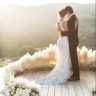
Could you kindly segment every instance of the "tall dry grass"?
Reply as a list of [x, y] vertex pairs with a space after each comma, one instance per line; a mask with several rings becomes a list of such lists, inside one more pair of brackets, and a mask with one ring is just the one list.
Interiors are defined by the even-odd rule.
[[[11, 70], [13, 74], [14, 73], [15, 73], [19, 71], [28, 70], [34, 68], [34, 69], [37, 68], [41, 69], [46, 68], [53, 68], [55, 66], [57, 59], [57, 46], [55, 45], [50, 44], [49, 47], [48, 47], [41, 51], [41, 50], [37, 52], [36, 52], [32, 55], [31, 55], [28, 53], [26, 54], [17, 61], [12, 63], [9, 63], [7, 66], [8, 70]], [[96, 50], [89, 49], [84, 46], [80, 49], [81, 48], [77, 48], [78, 54], [78, 58], [80, 66], [80, 68], [89, 69], [96, 69], [96, 58], [95, 60], [96, 56]]]

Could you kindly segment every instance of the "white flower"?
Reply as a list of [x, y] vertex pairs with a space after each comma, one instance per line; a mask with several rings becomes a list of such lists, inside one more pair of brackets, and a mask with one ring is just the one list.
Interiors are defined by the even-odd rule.
[[33, 82], [31, 81], [29, 81], [21, 77], [14, 78], [13, 76], [12, 78], [10, 77], [6, 79], [5, 82], [6, 88], [5, 92], [7, 96], [30, 96], [30, 94], [35, 94], [35, 95], [32, 96], [39, 96], [34, 93], [37, 91], [38, 94], [39, 92], [39, 90], [40, 86], [39, 86]]

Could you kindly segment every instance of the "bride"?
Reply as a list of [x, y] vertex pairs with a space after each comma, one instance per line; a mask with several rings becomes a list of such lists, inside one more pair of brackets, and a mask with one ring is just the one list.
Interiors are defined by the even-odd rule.
[[65, 10], [63, 9], [64, 10], [60, 10], [59, 13], [59, 20], [57, 22], [57, 28], [59, 36], [59, 37], [57, 41], [57, 46], [58, 52], [57, 63], [53, 70], [46, 76], [44, 77], [36, 77], [32, 79], [36, 82], [36, 83], [50, 85], [50, 84], [52, 85], [56, 85], [65, 83], [70, 77], [70, 59], [69, 48], [68, 37], [66, 36], [64, 36], [64, 32], [68, 30], [67, 27], [67, 20]]

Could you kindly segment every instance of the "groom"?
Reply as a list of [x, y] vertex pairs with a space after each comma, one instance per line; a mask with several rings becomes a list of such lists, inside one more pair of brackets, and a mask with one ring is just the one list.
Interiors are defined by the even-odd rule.
[[71, 77], [70, 79], [69, 77], [69, 81], [73, 81], [80, 80], [79, 66], [77, 54], [77, 47], [79, 43], [78, 34], [78, 20], [74, 13], [73, 14], [73, 10], [71, 6], [66, 6], [64, 10], [66, 11], [66, 15], [68, 16], [68, 22], [67, 20], [68, 28], [68, 32], [64, 32], [67, 33], [64, 35], [68, 35], [69, 44], [70, 54], [72, 64], [73, 74]]

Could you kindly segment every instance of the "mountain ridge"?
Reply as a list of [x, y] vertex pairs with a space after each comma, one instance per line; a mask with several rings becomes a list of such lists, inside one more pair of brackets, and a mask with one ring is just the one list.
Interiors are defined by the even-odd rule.
[[95, 4], [46, 4], [48, 5], [36, 6], [29, 6], [29, 7], [18, 5], [9, 5], [5, 7], [0, 8], [0, 29], [1, 38], [0, 40], [1, 44], [0, 45], [0, 49], [2, 46], [2, 52], [7, 52], [7, 50], [10, 54], [9, 50], [16, 50], [25, 46], [31, 46], [39, 48], [40, 47], [45, 47], [49, 45], [50, 43], [55, 44], [58, 38], [57, 30], [56, 29], [56, 25], [58, 10], [62, 9], [63, 8], [67, 5], [71, 5], [73, 8], [78, 18], [80, 23], [79, 26], [79, 34], [80, 42], [79, 47], [81, 47], [84, 45], [88, 47], [89, 48], [96, 49], [95, 40]]

